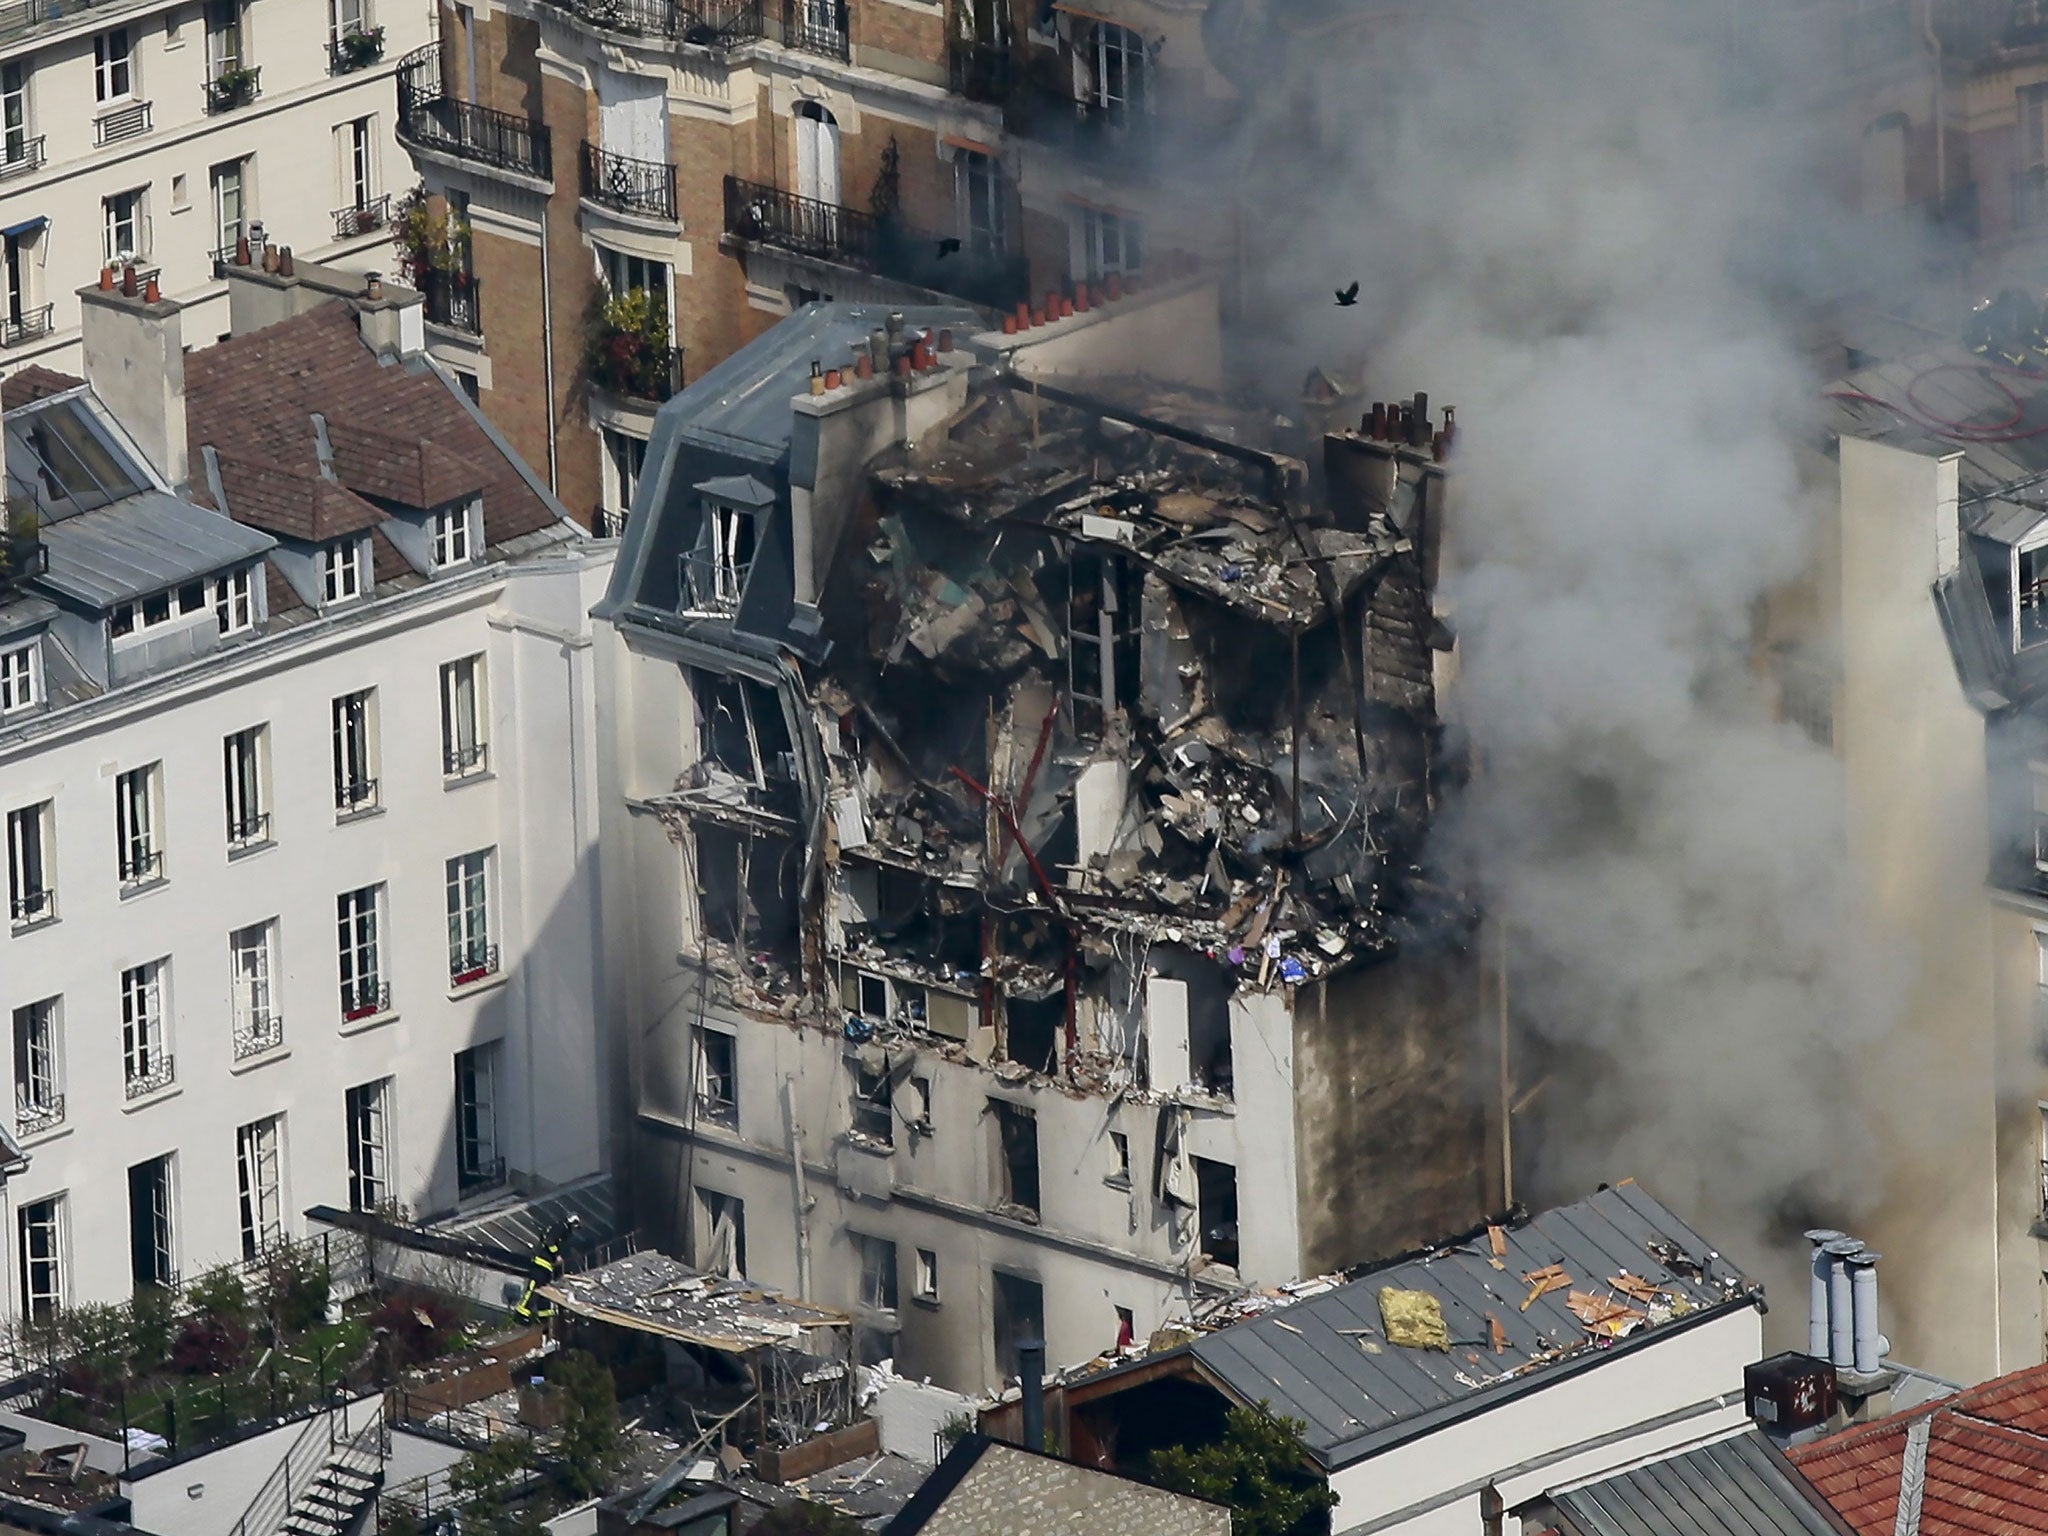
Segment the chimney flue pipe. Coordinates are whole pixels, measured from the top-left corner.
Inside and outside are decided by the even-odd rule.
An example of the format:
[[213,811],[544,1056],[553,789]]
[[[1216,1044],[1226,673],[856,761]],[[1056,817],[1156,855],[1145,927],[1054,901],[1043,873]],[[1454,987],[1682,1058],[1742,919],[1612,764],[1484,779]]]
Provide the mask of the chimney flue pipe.
[[1045,1351],[1044,1341],[1037,1339],[1020,1340],[1017,1346],[1022,1393],[1022,1429],[1025,1448],[1042,1452],[1045,1447],[1043,1384]]
[[1851,1284],[1853,1321],[1853,1362],[1855,1371],[1862,1375],[1873,1375],[1880,1371],[1883,1348],[1878,1315],[1879,1291],[1876,1267],[1882,1255],[1868,1248],[1846,1259]]
[[1825,1251],[1825,1245],[1843,1238],[1844,1234],[1832,1229],[1812,1229],[1803,1234],[1812,1246],[1810,1273],[1808,1355],[1826,1360],[1830,1351],[1829,1302],[1829,1281],[1830,1261]]
[[1828,1296],[1829,1301],[1830,1344],[1829,1361],[1837,1370],[1852,1369],[1854,1364],[1854,1343],[1852,1287],[1846,1260],[1863,1250],[1863,1244],[1854,1238],[1842,1238],[1826,1243],[1824,1250],[1829,1260]]

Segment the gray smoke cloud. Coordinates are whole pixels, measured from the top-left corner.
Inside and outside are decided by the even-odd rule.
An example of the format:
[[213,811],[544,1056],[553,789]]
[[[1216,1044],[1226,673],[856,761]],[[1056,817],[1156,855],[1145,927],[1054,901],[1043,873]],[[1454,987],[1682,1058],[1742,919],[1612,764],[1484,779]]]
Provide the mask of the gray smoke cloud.
[[[1256,229],[1282,232],[1260,262],[1275,371],[1355,346],[1374,394],[1429,393],[1458,407],[1457,490],[1445,598],[1463,667],[1451,726],[1476,748],[1480,770],[1445,816],[1434,855],[1462,873],[1509,935],[1516,1018],[1539,1038],[1552,1077],[1517,1134],[1535,1140],[1536,1198],[1582,1195],[1595,1181],[1635,1174],[1786,1295],[1803,1253],[1798,1224],[1859,1221],[1882,1196],[1886,1155],[1848,1069],[1892,1038],[1900,964],[1864,925],[1845,866],[1843,791],[1832,754],[1778,714],[1757,641],[1773,595],[1811,570],[1825,513],[1801,474],[1800,442],[1816,440],[1819,376],[1794,339],[1797,307],[1872,255],[1866,232],[1832,214],[1813,166],[1832,146],[1788,108],[1730,101],[1726,55],[1700,25],[1710,7],[1552,1],[1534,6],[1435,10],[1417,24],[1375,31],[1369,15],[1275,5],[1263,17],[1274,38],[1252,67],[1286,72],[1247,160]],[[1333,310],[1329,291],[1361,278],[1361,310]],[[1249,48],[1249,12],[1215,23]]]

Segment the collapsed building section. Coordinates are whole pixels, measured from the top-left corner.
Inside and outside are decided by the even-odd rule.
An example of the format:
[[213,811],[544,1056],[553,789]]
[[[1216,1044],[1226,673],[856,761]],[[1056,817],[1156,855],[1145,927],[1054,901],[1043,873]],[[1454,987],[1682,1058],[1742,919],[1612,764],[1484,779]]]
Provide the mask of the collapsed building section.
[[[1144,1305],[1096,1306],[1104,1331],[1153,1327],[1188,1282],[1227,1286],[1387,1253],[1484,1208],[1484,1128],[1463,1084],[1473,1016],[1465,905],[1417,867],[1436,796],[1435,652],[1449,646],[1428,595],[1447,482],[1422,398],[1399,442],[1385,422],[1328,438],[1317,472],[1276,443],[1271,416],[1145,377],[1035,375],[1031,345],[953,336],[944,324],[819,305],[763,340],[753,381],[706,379],[665,411],[672,437],[609,604],[632,648],[679,661],[696,739],[675,788],[648,801],[683,850],[697,921],[679,949],[699,989],[688,1042],[650,1047],[649,1075],[681,1087],[657,1137],[693,1148],[655,1161],[686,1180],[713,1122],[800,1165],[829,1141],[840,1225],[883,1225],[931,1184],[1000,1220],[973,1238],[969,1262],[988,1265],[988,1364],[1007,1375],[1023,1333],[1059,1329],[1045,1265],[1014,1256],[1086,1235],[1092,1264],[1142,1258]],[[872,1239],[856,1232],[844,1285],[802,1269],[835,1243],[804,1215],[790,1284],[869,1316],[874,1347],[921,1355]],[[745,1105],[747,1026],[770,1024],[840,1042],[837,1052],[772,1051],[784,1102]],[[1079,1209],[1065,1179],[1099,1162],[1104,1184],[1123,1210]],[[677,1200],[649,1223],[703,1238],[702,1205]],[[940,1245],[917,1247],[916,1297],[936,1303]]]

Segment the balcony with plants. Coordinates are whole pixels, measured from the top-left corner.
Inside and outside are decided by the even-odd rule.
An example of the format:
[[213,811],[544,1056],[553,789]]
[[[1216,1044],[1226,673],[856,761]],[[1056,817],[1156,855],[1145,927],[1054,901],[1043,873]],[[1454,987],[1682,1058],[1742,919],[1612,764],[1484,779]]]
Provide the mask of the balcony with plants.
[[216,69],[206,81],[205,92],[206,111],[210,114],[221,114],[253,103],[260,94],[261,67],[229,64]]
[[380,25],[368,28],[354,26],[330,42],[330,72],[335,75],[351,73],[373,66],[382,59],[385,47],[385,28]]
[[473,274],[471,236],[466,222],[450,211],[443,200],[430,196],[422,184],[403,197],[390,221],[400,280],[423,293],[425,317],[432,324],[474,335],[481,335],[479,283]]
[[668,313],[662,300],[638,287],[616,296],[601,289],[594,297],[586,321],[584,370],[593,388],[629,398],[658,402],[667,400],[681,388],[681,352],[673,345]]

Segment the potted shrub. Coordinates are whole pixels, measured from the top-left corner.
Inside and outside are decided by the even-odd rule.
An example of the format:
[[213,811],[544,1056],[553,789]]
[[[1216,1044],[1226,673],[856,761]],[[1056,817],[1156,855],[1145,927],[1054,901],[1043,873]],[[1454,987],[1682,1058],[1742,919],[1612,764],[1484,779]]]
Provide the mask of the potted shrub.
[[402,198],[391,223],[398,264],[407,284],[422,288],[434,273],[446,275],[465,285],[467,280],[466,256],[469,233],[462,221],[450,217],[444,206],[437,206],[422,184]]
[[207,90],[212,111],[222,111],[245,105],[255,98],[259,76],[258,67],[237,65],[224,68],[208,82]]
[[368,29],[353,28],[340,38],[338,61],[345,72],[364,68],[380,60],[384,52],[385,28],[379,25]]
[[664,303],[636,287],[622,295],[610,296],[600,292],[595,298],[587,329],[585,364],[588,375],[597,386],[610,392],[647,399],[665,399],[670,389],[670,331]]

